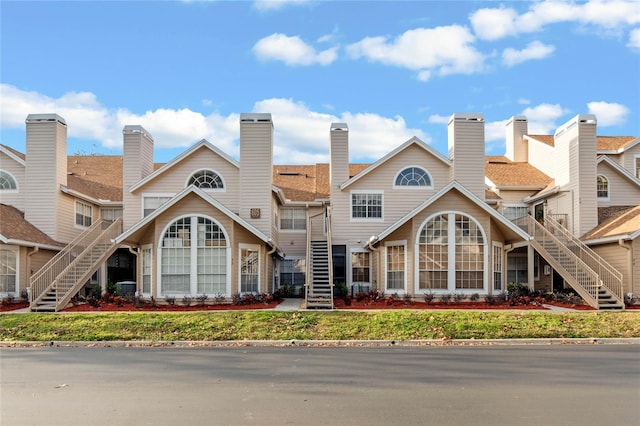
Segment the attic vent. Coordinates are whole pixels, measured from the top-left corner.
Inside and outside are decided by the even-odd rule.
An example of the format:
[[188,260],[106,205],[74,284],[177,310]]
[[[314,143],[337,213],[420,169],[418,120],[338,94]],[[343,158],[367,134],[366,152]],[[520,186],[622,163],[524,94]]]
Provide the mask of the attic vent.
[[505,165],[509,163],[505,161],[504,161],[488,161],[488,164],[503,164]]
[[279,172],[277,173],[281,176],[298,176],[301,174],[298,172]]

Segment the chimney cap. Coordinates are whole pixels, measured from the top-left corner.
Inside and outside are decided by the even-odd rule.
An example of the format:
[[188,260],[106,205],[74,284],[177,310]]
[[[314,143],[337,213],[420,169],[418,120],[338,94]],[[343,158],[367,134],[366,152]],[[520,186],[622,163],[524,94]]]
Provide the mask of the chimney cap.
[[26,119],[26,123],[47,122],[57,122],[65,126],[66,126],[66,121],[62,117],[55,113],[45,113],[43,114],[29,114]]
[[240,116],[240,122],[272,122],[271,113],[241,113]]
[[484,122],[484,117],[482,113],[454,113],[450,118],[448,124],[450,124],[454,121],[471,121]]
[[341,122],[331,123],[331,131],[348,131],[348,127],[347,123]]
[[153,141],[153,138],[151,134],[144,128],[140,125],[125,125],[123,129],[123,134],[133,134],[140,133],[144,135],[152,141]]

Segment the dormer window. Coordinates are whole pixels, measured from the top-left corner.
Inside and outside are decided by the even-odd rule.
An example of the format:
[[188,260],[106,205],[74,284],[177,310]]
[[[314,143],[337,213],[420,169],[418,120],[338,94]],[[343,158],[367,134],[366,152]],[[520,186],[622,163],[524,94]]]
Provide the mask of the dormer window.
[[193,185],[201,189],[210,190],[224,190],[224,183],[222,179],[219,174],[212,170],[204,169],[196,172],[188,179],[187,185]]
[[601,175],[597,175],[597,197],[600,199],[608,199],[609,197],[609,187],[608,180],[605,176]]
[[0,170],[0,191],[17,191],[17,184],[15,178],[9,173],[3,170]]
[[394,187],[417,188],[432,188],[432,180],[428,172],[420,167],[412,166],[404,169],[397,174],[394,183]]

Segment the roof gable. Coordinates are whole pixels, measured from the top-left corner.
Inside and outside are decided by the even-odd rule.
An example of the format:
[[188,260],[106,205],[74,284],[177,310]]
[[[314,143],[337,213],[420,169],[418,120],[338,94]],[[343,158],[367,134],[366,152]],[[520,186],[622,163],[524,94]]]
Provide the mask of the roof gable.
[[155,220],[156,218],[186,197],[190,194],[195,194],[230,218],[253,234],[264,242],[274,246],[276,246],[271,239],[255,227],[234,213],[222,204],[202,190],[192,185],[190,185],[164,204],[116,238],[116,243],[121,243],[136,232]]
[[204,139],[203,139],[192,146],[169,162],[163,165],[147,176],[129,188],[129,191],[132,192],[166,172],[178,164],[179,164],[196,153],[199,149],[203,148],[208,149],[237,168],[240,167],[239,163],[227,154]]
[[409,148],[411,146],[417,146],[422,149],[435,158],[444,163],[447,167],[451,167],[451,161],[433,148],[415,136],[410,139],[374,163],[370,165],[348,180],[340,185],[340,189],[342,190],[346,188],[362,178],[372,172],[395,156]]
[[0,144],[0,152],[4,154],[19,164],[23,166],[25,166],[25,155],[7,146]]
[[423,210],[433,204],[440,199],[446,194],[453,190],[460,192],[465,197],[487,213],[497,221],[525,240],[529,240],[529,235],[505,217],[503,216],[457,182],[453,181],[444,187],[430,198],[415,208],[406,215],[391,225],[377,236],[374,237],[376,241],[384,239],[411,219]]
[[23,213],[19,210],[12,206],[0,204],[0,216],[3,220],[0,220],[0,242],[7,244],[14,244],[24,246],[35,246],[52,249],[60,249],[66,245],[54,240],[25,219]]
[[587,243],[592,244],[611,242],[615,242],[620,239],[634,239],[640,236],[640,206],[636,206],[628,209],[621,214],[611,217],[584,235],[581,239]]
[[630,181],[634,185],[640,187],[640,180],[633,175],[626,169],[621,166],[616,162],[605,155],[598,157],[596,164],[599,166],[602,164],[607,164],[615,171],[620,175]]
[[500,189],[512,189],[517,188],[539,190],[549,186],[547,185],[554,180],[529,163],[521,162],[514,162],[503,156],[487,156],[485,160],[485,177],[490,180],[491,186]]

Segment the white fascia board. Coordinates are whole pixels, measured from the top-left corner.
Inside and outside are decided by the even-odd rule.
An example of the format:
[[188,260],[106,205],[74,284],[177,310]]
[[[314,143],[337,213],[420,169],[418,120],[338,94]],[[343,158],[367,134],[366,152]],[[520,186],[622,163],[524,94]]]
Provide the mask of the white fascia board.
[[610,166],[621,175],[626,178],[632,183],[640,187],[640,179],[637,178],[626,169],[621,166],[616,162],[606,156],[600,156],[597,160],[598,165],[603,162],[607,163]]
[[616,243],[621,240],[632,240],[633,238],[628,234],[622,234],[618,235],[600,238],[585,240],[581,241],[585,244],[589,246],[594,245],[606,244],[611,243]]
[[558,193],[559,191],[560,193],[560,186],[556,186],[550,190],[543,193],[541,193],[524,198],[523,201],[524,202],[528,204],[532,203],[539,200]]
[[485,184],[488,188],[489,189],[493,190],[498,189],[496,184],[492,181],[486,175],[485,178]]
[[39,243],[31,241],[16,239],[7,239],[3,236],[0,235],[0,241],[6,244],[11,245],[21,246],[28,247],[37,247],[42,249],[57,251],[63,250],[64,246],[58,246],[46,244]]
[[17,156],[12,152],[6,149],[4,146],[0,145],[0,151],[24,167],[26,164],[25,160]]
[[597,154],[599,155],[614,154],[620,154],[632,148],[640,143],[640,138],[636,138],[626,145],[616,150],[597,150]]
[[158,176],[164,173],[187,158],[201,147],[206,147],[224,159],[237,168],[241,167],[240,166],[239,162],[235,160],[230,156],[219,149],[203,138],[202,140],[197,143],[167,163],[130,187],[128,192],[133,192]]
[[114,207],[123,206],[122,201],[115,201],[99,199],[83,194],[75,190],[69,188],[63,185],[60,185],[60,190],[64,193],[102,207]]
[[526,241],[530,240],[530,236],[517,226],[489,206],[482,200],[472,193],[467,190],[456,181],[453,181],[435,194],[429,199],[424,202],[389,227],[377,236],[375,238],[376,242],[385,238],[420,212],[439,199],[451,190],[455,189],[462,193],[467,198],[494,218],[509,228]]
[[449,167],[451,167],[451,161],[433,148],[415,136],[410,139],[362,171],[339,186],[339,190],[343,190],[358,180],[371,172],[381,165],[401,152],[410,146],[415,144],[429,153]]

